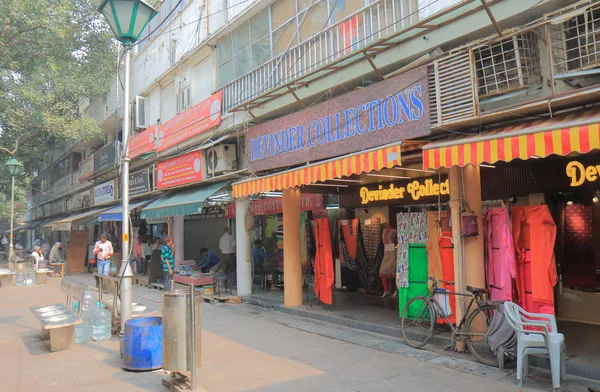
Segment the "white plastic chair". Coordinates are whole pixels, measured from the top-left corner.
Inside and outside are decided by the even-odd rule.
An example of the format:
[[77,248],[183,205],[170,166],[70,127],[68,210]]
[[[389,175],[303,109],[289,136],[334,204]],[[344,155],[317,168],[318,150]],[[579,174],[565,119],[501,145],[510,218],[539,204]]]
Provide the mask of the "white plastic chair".
[[529,313],[514,303],[510,302],[504,302],[506,319],[514,330],[517,336],[517,377],[518,385],[522,386],[523,376],[527,378],[529,365],[528,360],[528,355],[548,355],[550,360],[553,387],[556,392],[560,387],[561,375],[564,379],[566,372],[566,350],[565,339],[563,334],[558,333],[556,320],[553,315],[545,314]]

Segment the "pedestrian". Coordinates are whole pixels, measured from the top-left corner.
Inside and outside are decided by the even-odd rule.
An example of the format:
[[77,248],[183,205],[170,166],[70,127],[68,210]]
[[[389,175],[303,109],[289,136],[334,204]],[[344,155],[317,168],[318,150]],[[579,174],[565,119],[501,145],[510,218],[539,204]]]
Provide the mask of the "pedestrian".
[[66,261],[64,258],[63,253],[62,246],[61,242],[56,242],[54,246],[51,248],[49,256],[49,260],[50,264],[61,263],[65,264],[65,270],[67,274],[69,274]]
[[141,236],[137,236],[136,242],[134,246],[134,251],[135,257],[137,264],[137,272],[141,274],[145,273],[144,272],[144,265],[143,259],[142,250],[144,243]]
[[223,236],[220,238],[219,245],[222,257],[220,262],[211,268],[210,272],[215,273],[222,269],[224,274],[228,274],[233,268],[235,261],[235,246],[236,248],[235,240],[231,233],[231,229],[229,227],[225,227]]
[[265,275],[271,275],[271,290],[281,290],[274,284],[279,281],[279,272],[276,268],[272,267],[270,268],[265,266],[266,259],[274,256],[277,252],[266,252],[262,245],[262,241],[258,239],[254,241],[254,246],[251,251],[252,261],[254,269],[254,274]]
[[152,247],[153,250],[162,250],[163,243],[160,237],[157,237],[154,242],[153,246]]
[[34,259],[34,268],[36,269],[41,268],[45,268],[46,267],[42,250],[40,246],[34,246],[33,251],[31,255]]
[[153,250],[152,237],[148,236],[142,248],[143,264],[143,271],[144,275],[148,271],[149,263],[150,263]]
[[216,253],[212,251],[207,249],[206,247],[201,247],[199,254],[199,258],[196,264],[196,268],[204,272],[211,267],[216,265],[220,262],[220,258],[216,254]]
[[164,279],[163,283],[165,291],[173,289],[171,288],[174,272],[175,265],[174,262],[174,245],[171,237],[166,237],[162,248],[161,257],[163,268]]
[[108,234],[104,233],[100,236],[100,240],[95,243],[93,254],[97,256],[98,274],[104,275],[108,276],[110,271],[111,262],[111,258],[114,252],[112,244],[108,239]]
[[6,235],[3,235],[1,242],[3,250],[6,252],[8,251],[9,240],[7,239]]

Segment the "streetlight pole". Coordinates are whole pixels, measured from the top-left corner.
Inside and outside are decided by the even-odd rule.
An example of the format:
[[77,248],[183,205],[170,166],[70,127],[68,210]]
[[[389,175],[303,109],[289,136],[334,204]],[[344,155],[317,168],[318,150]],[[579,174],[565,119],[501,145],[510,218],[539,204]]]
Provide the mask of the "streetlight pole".
[[11,215],[10,223],[9,244],[9,255],[8,253],[9,261],[9,266],[12,262],[12,257],[14,254],[14,243],[13,239],[14,221],[14,208],[15,186],[15,180],[14,176],[11,175]]

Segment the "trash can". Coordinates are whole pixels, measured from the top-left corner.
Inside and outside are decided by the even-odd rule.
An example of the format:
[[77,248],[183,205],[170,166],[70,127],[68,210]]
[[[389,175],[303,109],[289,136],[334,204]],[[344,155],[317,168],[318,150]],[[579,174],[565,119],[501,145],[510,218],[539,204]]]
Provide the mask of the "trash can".
[[130,319],[126,322],[123,340],[123,355],[124,363],[123,368],[127,370],[142,371],[146,371],[158,369],[162,368],[162,350],[163,346],[162,335],[162,317],[145,317],[141,318]]
[[[190,291],[178,289],[170,291],[164,292],[163,297],[163,369],[173,372],[191,371],[192,367],[192,354],[190,349],[191,343],[190,312]],[[196,295],[195,302],[195,334],[196,338],[195,345],[195,361],[196,367],[200,367],[201,349],[201,294],[195,290]]]

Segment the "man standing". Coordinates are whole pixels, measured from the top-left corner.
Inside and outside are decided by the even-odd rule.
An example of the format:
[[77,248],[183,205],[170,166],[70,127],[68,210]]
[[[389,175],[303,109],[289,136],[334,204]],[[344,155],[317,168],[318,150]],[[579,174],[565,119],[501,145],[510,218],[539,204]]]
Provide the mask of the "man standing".
[[64,263],[65,265],[65,270],[67,275],[69,274],[68,271],[68,267],[62,253],[62,246],[60,242],[56,242],[54,246],[51,248],[49,256],[49,262],[50,264],[57,263]]
[[221,260],[218,264],[211,268],[211,272],[216,273],[221,268],[223,269],[223,273],[227,274],[232,271],[234,266],[235,260],[235,240],[231,233],[231,229],[228,227],[224,228],[224,233],[219,242],[219,247],[222,255]]
[[175,267],[174,260],[174,247],[173,242],[171,237],[166,237],[162,249],[161,256],[163,268],[164,278],[164,283],[163,281],[165,291],[172,289],[171,285]]
[[100,240],[95,243],[93,254],[97,256],[98,274],[109,276],[111,260],[113,253],[113,247],[111,242],[107,240],[108,236],[105,232],[100,236]]

